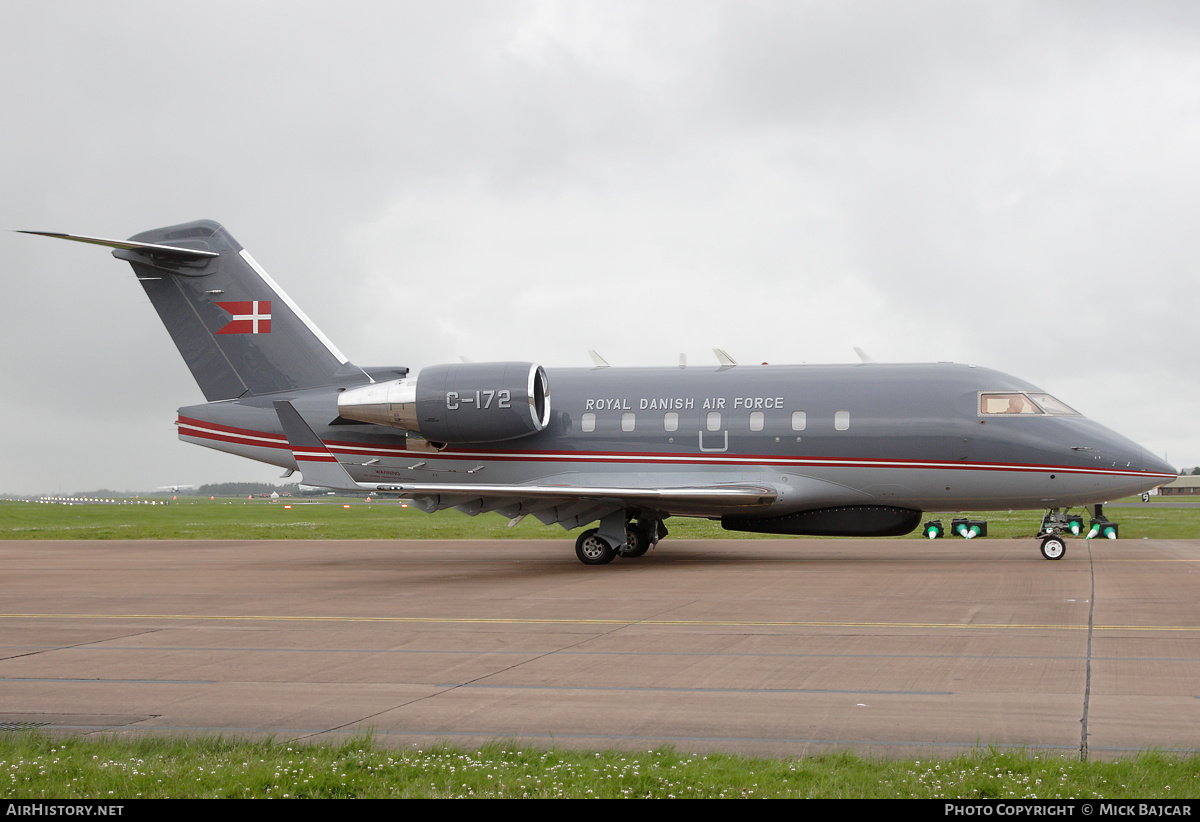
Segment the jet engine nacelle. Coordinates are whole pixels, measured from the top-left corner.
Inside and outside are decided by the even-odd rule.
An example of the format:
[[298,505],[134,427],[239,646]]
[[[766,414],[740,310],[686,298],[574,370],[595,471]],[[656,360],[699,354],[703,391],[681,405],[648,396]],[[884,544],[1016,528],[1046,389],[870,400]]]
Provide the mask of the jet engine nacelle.
[[443,443],[476,443],[509,440],[541,432],[549,422],[550,404],[547,377],[543,368],[533,362],[447,364],[427,367],[414,378],[404,378],[348,390],[338,396],[339,415],[345,418],[417,432],[428,441]]

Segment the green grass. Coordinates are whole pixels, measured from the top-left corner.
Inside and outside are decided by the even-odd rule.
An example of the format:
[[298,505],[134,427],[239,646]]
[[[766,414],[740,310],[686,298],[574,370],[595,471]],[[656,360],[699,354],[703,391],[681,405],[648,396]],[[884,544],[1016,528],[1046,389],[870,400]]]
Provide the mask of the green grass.
[[449,747],[385,749],[366,736],[332,746],[264,742],[150,737],[128,740],[108,738],[66,738],[30,733],[0,733],[0,798],[95,798],[180,797],[247,798],[448,797],[745,798],[792,797],[853,798],[1195,798],[1200,796],[1200,757],[1151,752],[1120,760],[1083,762],[1066,755],[985,750],[950,758],[875,760],[840,752],[803,758],[767,759],[720,754],[692,755],[665,748],[648,751],[600,751],[546,750],[500,741],[472,751]]
[[[530,516],[511,529],[504,518],[493,513],[472,517],[453,510],[428,515],[391,498],[369,503],[326,497],[316,501],[296,499],[271,503],[264,500],[210,500],[183,497],[169,505],[64,505],[0,500],[0,539],[512,539],[570,539],[559,526],[546,527]],[[1172,508],[1155,503],[1108,509],[1109,518],[1119,522],[1123,539],[1200,539],[1200,508]],[[928,513],[924,519],[941,519],[948,530],[952,516],[988,520],[989,538],[1031,538],[1036,534],[1042,516],[1040,511]],[[676,517],[666,521],[673,539],[778,538],[774,535],[756,535],[725,531],[716,521]],[[908,538],[923,539],[919,529]]]

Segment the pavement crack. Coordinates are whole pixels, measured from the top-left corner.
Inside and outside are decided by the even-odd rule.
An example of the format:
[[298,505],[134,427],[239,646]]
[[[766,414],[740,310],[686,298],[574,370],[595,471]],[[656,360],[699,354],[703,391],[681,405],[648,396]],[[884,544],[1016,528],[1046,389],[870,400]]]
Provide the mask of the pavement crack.
[[427,700],[435,698],[540,660],[578,647],[594,640],[599,636],[606,636],[629,627],[646,621],[659,619],[664,615],[685,606],[675,605],[652,615],[625,623],[608,626],[605,630],[581,638],[576,641],[516,662],[465,681],[450,685],[428,694],[390,706],[375,712],[326,729],[296,737],[295,742],[345,729],[397,709],[411,706]]
[[118,636],[112,636],[65,645],[59,645],[51,647],[47,647],[0,657],[0,662],[10,661],[26,657],[36,656],[42,654],[96,645],[156,633],[163,629],[154,628],[146,630],[138,631]]
[[447,688],[448,691],[474,684],[486,679],[518,668],[551,656],[571,650],[602,637],[610,635],[645,622],[659,620],[665,615],[694,603],[690,602],[665,608],[651,615],[642,618],[608,626],[606,629],[581,638],[575,642],[559,647],[513,663],[507,666]]
[[1093,654],[1095,597],[1095,568],[1091,540],[1087,539],[1091,591],[1089,598],[1089,605],[1085,675],[1085,684],[1083,698],[1083,707],[1081,719],[1081,733],[1080,756],[1081,761],[1088,761],[1088,719],[1090,700]]

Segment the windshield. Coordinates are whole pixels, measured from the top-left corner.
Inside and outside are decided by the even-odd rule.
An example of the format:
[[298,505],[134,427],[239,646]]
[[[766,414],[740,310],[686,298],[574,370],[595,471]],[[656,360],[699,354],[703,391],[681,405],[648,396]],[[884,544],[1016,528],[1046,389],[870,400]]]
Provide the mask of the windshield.
[[1002,392],[981,392],[980,397],[979,413],[985,415],[1052,415],[1056,416],[1079,415],[1076,411],[1052,396],[1044,393]]
[[1048,394],[1042,393],[1032,393],[1029,395],[1047,414],[1060,416],[1073,415],[1079,415],[1079,413],[1056,398]]

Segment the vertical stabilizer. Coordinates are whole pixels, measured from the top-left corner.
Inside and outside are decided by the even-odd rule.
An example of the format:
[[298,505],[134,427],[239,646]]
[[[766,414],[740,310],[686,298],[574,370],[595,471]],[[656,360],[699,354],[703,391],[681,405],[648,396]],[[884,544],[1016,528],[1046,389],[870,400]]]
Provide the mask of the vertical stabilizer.
[[[208,401],[335,384],[367,383],[370,379],[358,368],[352,365],[223,227],[212,221],[199,221],[140,233],[113,252],[115,257],[129,262]],[[211,252],[217,256],[201,256],[195,252]]]

